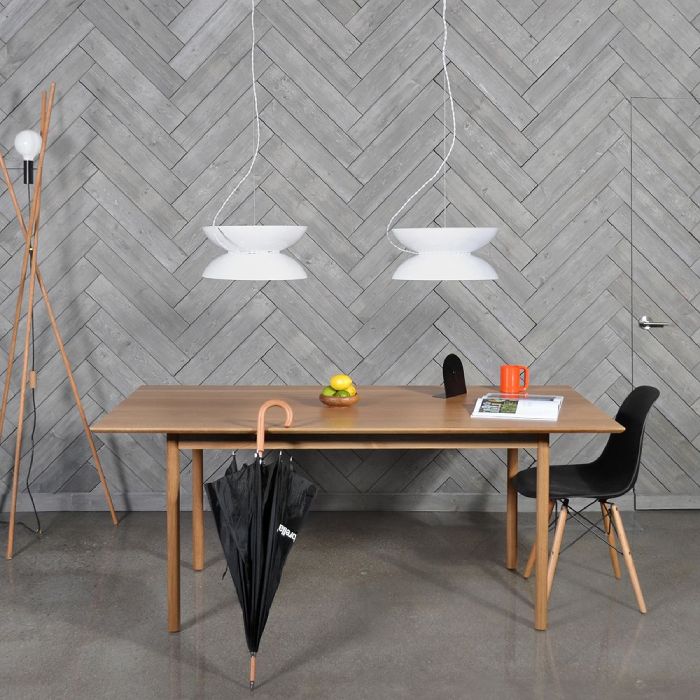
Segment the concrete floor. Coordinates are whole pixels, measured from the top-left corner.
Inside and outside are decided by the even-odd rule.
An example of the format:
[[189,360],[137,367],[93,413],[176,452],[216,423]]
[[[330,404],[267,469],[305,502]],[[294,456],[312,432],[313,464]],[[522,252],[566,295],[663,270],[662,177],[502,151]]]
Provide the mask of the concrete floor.
[[[291,554],[259,652],[257,698],[519,698],[691,698],[698,697],[700,620],[700,512],[648,512],[624,515],[650,611],[640,616],[627,577],[615,582],[604,546],[589,536],[563,554],[551,599],[550,630],[540,634],[532,629],[532,583],[503,568],[503,516],[491,514],[312,513]],[[182,633],[174,635],[165,632],[164,513],[130,514],[114,529],[105,513],[45,514],[45,534],[40,540],[19,528],[16,559],[0,562],[0,697],[15,700],[193,698],[250,698],[246,685],[248,660],[237,601],[229,576],[221,580],[224,564],[212,520],[207,521],[207,570],[197,574],[189,570],[189,514],[183,514]],[[532,516],[521,516],[521,560],[533,535]]]

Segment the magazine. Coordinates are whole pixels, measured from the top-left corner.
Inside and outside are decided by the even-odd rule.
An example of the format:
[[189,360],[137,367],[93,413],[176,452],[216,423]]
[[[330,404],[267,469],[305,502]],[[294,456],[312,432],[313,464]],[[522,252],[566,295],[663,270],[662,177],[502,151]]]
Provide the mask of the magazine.
[[550,421],[557,421],[563,400],[563,396],[526,394],[520,395],[513,395],[494,393],[489,393],[477,400],[472,416],[478,418],[539,420]]

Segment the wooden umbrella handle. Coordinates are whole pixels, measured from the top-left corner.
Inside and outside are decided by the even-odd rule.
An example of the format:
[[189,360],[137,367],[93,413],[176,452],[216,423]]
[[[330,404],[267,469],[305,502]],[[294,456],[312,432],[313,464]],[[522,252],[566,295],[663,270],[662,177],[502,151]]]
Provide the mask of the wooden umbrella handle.
[[257,421],[256,450],[258,455],[262,456],[264,450],[265,432],[265,415],[268,409],[275,406],[283,408],[286,414],[285,418],[284,427],[290,427],[293,419],[293,412],[291,406],[285,401],[277,399],[272,399],[263,403],[259,409]]

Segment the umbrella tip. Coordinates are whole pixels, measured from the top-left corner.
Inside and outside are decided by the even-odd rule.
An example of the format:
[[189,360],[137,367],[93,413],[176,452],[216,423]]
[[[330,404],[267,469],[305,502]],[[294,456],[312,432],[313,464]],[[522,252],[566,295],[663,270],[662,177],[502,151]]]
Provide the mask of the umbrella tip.
[[256,660],[255,653],[251,653],[250,662],[250,670],[249,681],[250,691],[253,692],[255,687],[256,667]]

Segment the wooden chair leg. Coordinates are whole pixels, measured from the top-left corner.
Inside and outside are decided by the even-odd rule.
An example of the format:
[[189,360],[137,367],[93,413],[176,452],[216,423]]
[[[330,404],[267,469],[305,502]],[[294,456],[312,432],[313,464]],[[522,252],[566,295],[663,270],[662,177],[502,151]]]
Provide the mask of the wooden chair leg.
[[547,591],[548,597],[551,593],[552,585],[561,548],[568,511],[568,507],[565,501],[561,509],[557,522],[553,543],[548,566],[547,579]]
[[[533,571],[536,560],[536,554],[535,543],[533,543],[530,553],[529,557],[526,564],[523,575],[525,579],[528,579],[531,575]],[[555,505],[554,501],[549,501],[549,514],[548,516],[550,519]]]
[[621,579],[621,572],[618,555],[616,549],[616,540],[610,516],[610,505],[601,500],[600,504],[603,517],[604,528],[607,535],[607,539],[609,546],[609,553],[614,574],[617,579]]
[[646,606],[639,581],[629,545],[617,504],[612,504],[610,507],[611,514],[620,543],[627,568],[640,612],[643,614],[647,612]]

